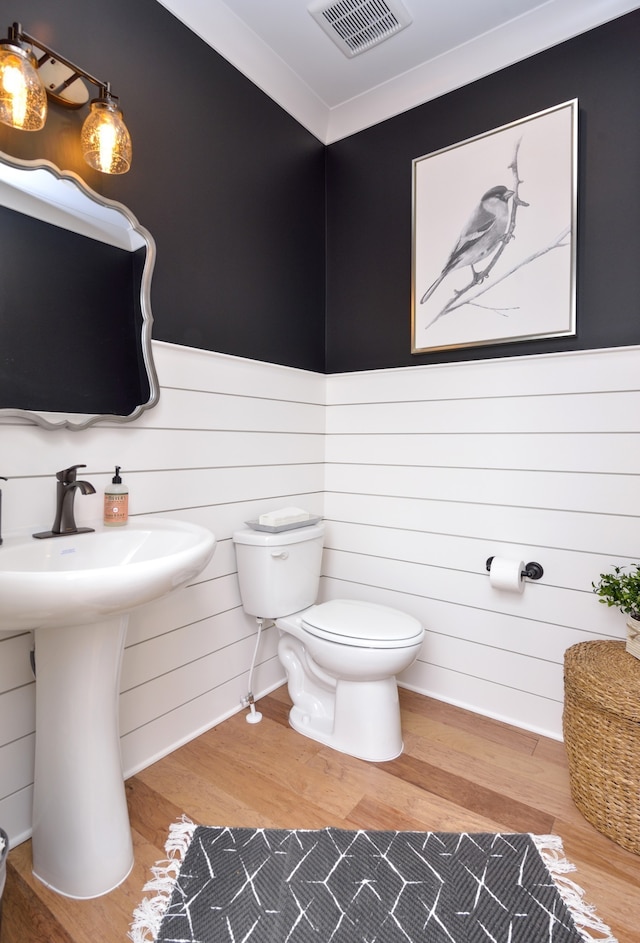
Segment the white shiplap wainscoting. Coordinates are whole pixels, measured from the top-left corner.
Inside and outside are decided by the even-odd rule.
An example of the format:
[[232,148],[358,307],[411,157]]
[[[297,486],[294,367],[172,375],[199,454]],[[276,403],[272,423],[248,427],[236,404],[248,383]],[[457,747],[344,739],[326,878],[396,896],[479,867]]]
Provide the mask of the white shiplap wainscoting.
[[[560,739],[563,695],[563,653],[568,646],[594,637],[624,638],[624,616],[598,603],[590,583],[612,564],[640,560],[640,355],[638,347],[378,371],[327,378],[325,596],[349,595],[398,607],[418,617],[428,629],[421,656],[400,680],[412,689]],[[491,555],[539,562],[545,570],[541,581],[527,584],[522,596],[491,588],[485,565]]]
[[[324,405],[325,377],[309,372],[157,343],[153,346],[161,389],[160,403],[134,424],[97,426],[82,432],[50,431],[19,423],[0,426],[3,484],[3,532],[47,529],[55,513],[55,471],[75,463],[87,463],[81,474],[96,487],[97,495],[76,497],[76,521],[85,525],[102,515],[102,493],[117,463],[130,490],[130,514],[172,517],[204,525],[214,532],[218,541],[211,563],[192,585],[131,614],[121,677],[120,718],[123,766],[127,776],[241,708],[240,697],[247,693],[248,674],[256,638],[256,622],[241,611],[231,533],[246,521],[277,507],[297,505],[323,515]],[[35,686],[29,660],[31,633],[0,637],[0,823],[14,843],[28,837],[31,827]],[[276,656],[276,629],[265,629],[253,685],[256,696],[280,684],[285,676]]]
[[[212,563],[193,585],[131,614],[121,681],[120,715],[124,772],[129,775],[239,709],[255,644],[256,625],[241,609],[231,535],[238,526],[264,511],[294,503],[326,518],[327,529],[322,595],[374,600],[420,617],[428,632],[419,661],[399,680],[413,689],[555,737],[561,736],[563,650],[589,637],[624,637],[624,617],[598,604],[590,582],[612,564],[640,558],[639,347],[420,367],[328,376],[158,343],[154,347],[161,388],[160,404],[134,424],[95,427],[84,432],[50,431],[15,423],[1,428],[4,530],[41,530],[53,521],[56,470],[82,461],[98,495],[76,498],[79,524],[101,516],[102,492],[117,462],[129,486],[131,514],[170,516],[207,525],[219,539]],[[29,663],[30,633],[0,638],[0,823],[15,842],[28,836],[31,825],[35,687]],[[484,564],[490,555],[539,561],[546,572],[520,596],[491,589]],[[276,632],[266,629],[253,687],[257,696],[285,679],[276,656]]]

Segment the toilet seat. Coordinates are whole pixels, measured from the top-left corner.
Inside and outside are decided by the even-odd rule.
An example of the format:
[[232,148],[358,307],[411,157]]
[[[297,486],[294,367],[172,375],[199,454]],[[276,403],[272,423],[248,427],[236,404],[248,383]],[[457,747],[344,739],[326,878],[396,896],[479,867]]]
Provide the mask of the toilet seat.
[[312,636],[339,644],[355,647],[388,649],[412,646],[422,639],[424,631],[420,622],[407,614],[383,605],[361,601],[336,599],[307,609],[301,615],[301,627]]

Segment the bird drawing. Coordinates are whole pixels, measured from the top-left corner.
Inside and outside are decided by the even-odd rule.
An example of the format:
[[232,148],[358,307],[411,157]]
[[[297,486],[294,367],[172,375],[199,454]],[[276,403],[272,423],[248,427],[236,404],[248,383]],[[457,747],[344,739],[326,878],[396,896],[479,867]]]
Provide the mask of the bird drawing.
[[421,297],[420,304],[425,303],[432,295],[443,280],[450,272],[467,266],[471,266],[475,283],[483,278],[475,270],[474,265],[489,256],[499,245],[506,233],[509,217],[508,202],[515,192],[499,184],[485,192],[476,208],[462,231],[456,244],[439,276]]

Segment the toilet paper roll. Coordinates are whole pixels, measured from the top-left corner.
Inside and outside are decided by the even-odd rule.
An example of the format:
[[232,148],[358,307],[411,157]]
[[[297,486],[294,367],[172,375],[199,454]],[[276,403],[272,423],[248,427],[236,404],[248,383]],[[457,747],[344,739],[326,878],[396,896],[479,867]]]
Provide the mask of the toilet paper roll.
[[506,591],[518,593],[522,593],[524,589],[525,583],[522,574],[525,568],[524,562],[495,556],[491,562],[489,574],[490,583],[494,588]]

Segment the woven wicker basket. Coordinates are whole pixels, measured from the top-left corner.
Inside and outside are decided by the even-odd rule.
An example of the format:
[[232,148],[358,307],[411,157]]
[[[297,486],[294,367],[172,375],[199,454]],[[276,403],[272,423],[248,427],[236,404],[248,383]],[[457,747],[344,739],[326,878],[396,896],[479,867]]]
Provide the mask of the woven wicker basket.
[[625,652],[625,642],[599,640],[580,643],[566,650],[564,659],[565,699],[563,722],[565,745],[567,750],[572,797],[579,810],[594,827],[628,850],[640,855],[640,661]]

